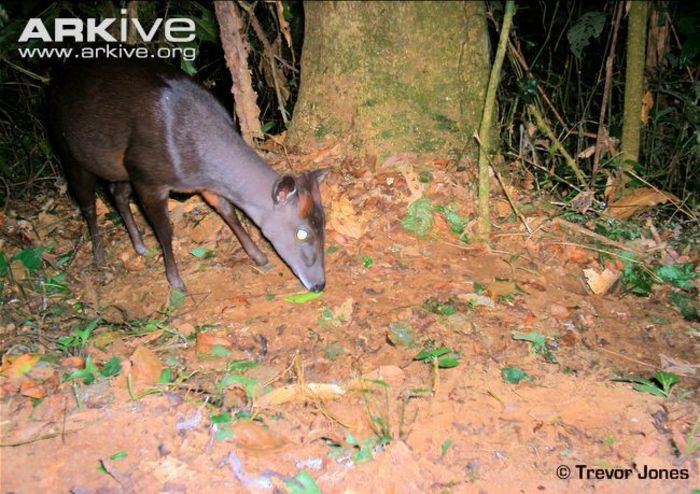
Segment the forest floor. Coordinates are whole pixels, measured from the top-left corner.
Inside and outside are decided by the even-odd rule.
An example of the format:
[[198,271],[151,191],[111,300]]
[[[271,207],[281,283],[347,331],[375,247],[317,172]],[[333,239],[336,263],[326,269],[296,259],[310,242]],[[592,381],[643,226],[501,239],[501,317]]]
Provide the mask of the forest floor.
[[[544,201],[529,205],[531,192],[521,183],[510,192],[534,233],[529,234],[497,192],[493,204],[494,231],[488,248],[459,237],[459,218],[475,218],[473,170],[446,172],[446,161],[406,154],[379,164],[345,157],[339,145],[275,163],[276,169],[334,167],[322,188],[328,221],[326,290],[318,298],[288,297],[304,290],[267,244],[262,245],[276,269],[259,271],[223,223],[198,196],[171,201],[175,253],[188,293],[171,295],[152,230],[138,216],[151,256],[137,257],[111,207],[99,206],[99,224],[106,248],[106,267],[95,269],[84,223],[75,205],[64,195],[14,205],[4,213],[4,249],[11,262],[3,280],[0,335],[5,353],[0,373],[1,493],[224,492],[329,492],[380,493],[401,492],[689,492],[700,487],[699,324],[684,320],[668,299],[670,288],[660,283],[644,298],[625,293],[621,283],[599,275],[603,262],[613,274],[625,270],[614,244],[595,236],[588,227],[551,219],[553,208]],[[401,225],[409,204],[421,196],[450,209],[434,210],[429,234],[418,236]],[[680,377],[678,384],[647,382],[647,393],[613,377],[648,378],[659,370]],[[618,242],[619,247],[639,252],[668,248],[652,238]],[[697,264],[691,251],[674,255]]]

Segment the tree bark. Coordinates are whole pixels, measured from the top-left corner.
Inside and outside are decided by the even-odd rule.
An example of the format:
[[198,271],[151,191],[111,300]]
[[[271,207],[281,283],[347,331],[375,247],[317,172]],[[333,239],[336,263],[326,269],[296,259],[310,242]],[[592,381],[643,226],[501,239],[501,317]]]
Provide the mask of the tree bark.
[[[348,139],[353,146],[381,157],[404,151],[427,152],[445,152],[464,147],[465,134],[470,136],[479,125],[489,70],[489,51],[484,2],[350,2],[305,2],[305,37],[301,63],[301,87],[287,137],[288,144],[298,145],[323,139],[327,135]],[[477,149],[474,143],[466,150],[475,158]]]
[[257,95],[253,88],[251,74],[248,65],[248,58],[249,48],[242,18],[235,2],[215,2],[215,10],[220,29],[220,34],[226,60],[233,82],[231,91],[234,97],[234,106],[235,114],[238,118],[242,137],[249,145],[253,145],[255,140],[264,138],[260,122],[260,110],[257,104]]
[[[627,50],[627,58],[624,93],[624,106],[621,151],[622,162],[637,162],[639,158],[640,136],[642,122],[641,117],[642,100],[644,91],[644,71],[649,1],[631,1],[628,23]],[[625,163],[624,168],[631,168],[631,164]]]

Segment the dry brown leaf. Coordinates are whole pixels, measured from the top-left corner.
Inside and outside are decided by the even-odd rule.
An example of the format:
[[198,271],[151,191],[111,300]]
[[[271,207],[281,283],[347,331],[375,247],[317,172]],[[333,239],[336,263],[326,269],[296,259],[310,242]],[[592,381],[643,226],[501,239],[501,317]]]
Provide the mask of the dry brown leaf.
[[9,381],[17,385],[24,380],[24,377],[33,367],[39,360],[40,356],[39,355],[23,354],[13,358],[9,358],[3,362],[3,372]]
[[598,273],[594,268],[588,268],[583,270],[588,285],[594,294],[598,295],[607,293],[620,276],[620,271],[605,268],[602,273]]
[[628,195],[620,199],[609,204],[603,213],[615,218],[624,219],[628,218],[645,208],[670,201],[677,200],[677,198],[671,194],[662,192],[651,188],[636,189]]
[[222,346],[228,349],[232,348],[232,341],[227,336],[214,333],[198,333],[196,338],[195,351],[199,354],[209,354],[214,346]]
[[301,401],[307,398],[332,399],[336,398],[345,394],[345,389],[339,385],[335,384],[321,383],[307,383],[305,390],[297,383],[281,387],[273,390],[260,397],[256,404],[261,407],[274,406],[294,401]]
[[271,429],[265,427],[253,421],[237,421],[230,426],[230,429],[233,434],[233,439],[240,448],[252,453],[272,452],[282,448],[290,443],[285,437]]
[[28,380],[21,383],[20,388],[20,394],[24,396],[36,399],[40,399],[46,397],[46,391],[43,386],[32,381]]
[[348,322],[352,319],[352,315],[354,310],[354,298],[349,297],[339,306],[333,310],[334,316],[339,320],[343,322]]
[[160,360],[151,349],[145,346],[138,346],[130,358],[131,368],[131,374],[133,382],[138,383],[146,383],[150,384],[157,383],[160,378],[161,372],[164,366]]
[[358,214],[349,199],[342,195],[337,201],[333,201],[329,224],[329,228],[336,231],[346,237],[357,239],[361,238],[367,232],[370,215],[368,213]]
[[493,203],[493,209],[495,213],[498,218],[504,218],[510,216],[512,213],[512,209],[509,203],[505,200],[495,200]]
[[485,290],[492,298],[496,298],[498,296],[510,295],[516,291],[516,286],[514,282],[504,281],[494,281],[485,285]]

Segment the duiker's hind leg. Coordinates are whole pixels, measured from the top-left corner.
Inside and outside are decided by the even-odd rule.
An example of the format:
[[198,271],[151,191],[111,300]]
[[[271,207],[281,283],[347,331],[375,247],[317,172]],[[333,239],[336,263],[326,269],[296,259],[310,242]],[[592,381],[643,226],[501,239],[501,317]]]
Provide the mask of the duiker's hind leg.
[[133,246],[136,252],[140,255],[145,255],[148,251],[144,243],[129,206],[129,200],[131,193],[131,186],[129,182],[115,182],[108,185],[115,202],[115,205],[123,220],[130,237]]
[[93,251],[94,258],[96,265],[101,266],[104,262],[104,254],[101,241],[97,227],[96,217],[95,196],[96,183],[97,179],[95,175],[76,164],[71,164],[65,167],[69,185],[85,219],[88,225]]
[[268,264],[268,260],[264,253],[256,246],[241,224],[233,207],[229,201],[219,195],[209,192],[204,191],[201,194],[208,204],[214,208],[221,216],[234,233],[238,239],[245,251],[257,265],[264,266]]
[[185,286],[179,274],[172,250],[172,226],[168,217],[167,202],[169,194],[169,189],[164,187],[146,183],[134,183],[133,186],[143,209],[144,214],[151,224],[160,243],[162,249],[167,278],[170,284],[174,287],[184,290]]

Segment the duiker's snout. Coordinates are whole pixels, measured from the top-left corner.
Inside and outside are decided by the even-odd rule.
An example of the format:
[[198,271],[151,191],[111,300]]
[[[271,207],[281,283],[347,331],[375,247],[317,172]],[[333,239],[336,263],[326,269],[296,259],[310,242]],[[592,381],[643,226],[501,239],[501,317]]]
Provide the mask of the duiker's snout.
[[310,287],[309,290],[313,292],[320,292],[324,290],[325,286],[325,281],[316,284]]

